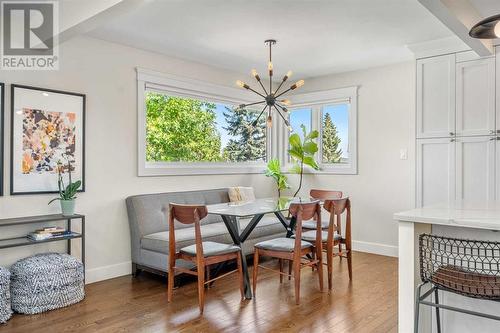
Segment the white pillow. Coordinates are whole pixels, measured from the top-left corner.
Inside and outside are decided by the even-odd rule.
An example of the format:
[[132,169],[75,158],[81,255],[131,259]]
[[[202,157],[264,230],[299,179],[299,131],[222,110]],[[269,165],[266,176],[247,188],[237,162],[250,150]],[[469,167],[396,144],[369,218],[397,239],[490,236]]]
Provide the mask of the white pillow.
[[230,201],[233,202],[247,201],[251,201],[255,200],[255,198],[254,191],[252,187],[230,187],[228,191]]

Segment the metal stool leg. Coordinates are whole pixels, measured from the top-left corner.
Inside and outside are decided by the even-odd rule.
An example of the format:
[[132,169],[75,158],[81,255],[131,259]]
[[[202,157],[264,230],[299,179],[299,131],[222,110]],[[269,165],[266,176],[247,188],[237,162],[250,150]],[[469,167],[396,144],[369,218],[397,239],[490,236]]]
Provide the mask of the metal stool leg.
[[[437,328],[437,333],[441,333],[441,326],[440,315],[440,311],[439,307],[437,307],[435,308],[436,312],[436,316]],[[438,304],[439,304],[438,288],[434,290],[435,299],[435,303]]]
[[423,284],[419,284],[416,290],[415,303],[415,310],[414,329],[414,333],[418,333],[419,319],[419,311],[420,301],[421,289],[424,284],[422,283]]

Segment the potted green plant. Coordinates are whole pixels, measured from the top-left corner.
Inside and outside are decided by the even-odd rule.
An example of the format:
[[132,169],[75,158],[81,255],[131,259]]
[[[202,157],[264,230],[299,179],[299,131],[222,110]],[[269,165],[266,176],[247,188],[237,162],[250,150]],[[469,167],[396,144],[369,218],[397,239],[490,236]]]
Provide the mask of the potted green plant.
[[63,175],[65,167],[62,162],[58,162],[57,166],[58,178],[58,183],[59,197],[53,199],[49,201],[49,205],[53,202],[59,200],[61,207],[62,215],[67,216],[74,215],[75,209],[75,204],[76,194],[81,185],[81,181],[72,182],[71,169],[71,163],[68,159],[67,170],[68,170],[69,182],[67,186],[64,185]]
[[302,187],[303,179],[304,167],[309,166],[315,170],[319,170],[319,167],[314,158],[314,156],[318,151],[318,146],[315,140],[319,135],[318,131],[314,130],[309,133],[306,132],[306,128],[302,123],[301,127],[303,134],[303,142],[297,133],[292,134],[289,138],[290,149],[288,151],[292,160],[293,164],[290,172],[300,175],[299,185],[293,197],[296,197]]
[[281,197],[281,191],[290,187],[287,181],[287,176],[282,172],[280,162],[278,159],[274,158],[267,163],[267,168],[265,172],[266,177],[271,177],[275,180],[278,193],[278,197]]

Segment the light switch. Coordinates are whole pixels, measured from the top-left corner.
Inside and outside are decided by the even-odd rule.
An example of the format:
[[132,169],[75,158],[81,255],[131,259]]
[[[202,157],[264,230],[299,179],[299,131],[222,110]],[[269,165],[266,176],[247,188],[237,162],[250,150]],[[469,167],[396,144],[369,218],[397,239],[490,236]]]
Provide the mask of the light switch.
[[401,150],[400,148],[400,159],[403,160],[407,160],[408,156],[407,155],[407,150],[406,148],[402,148]]

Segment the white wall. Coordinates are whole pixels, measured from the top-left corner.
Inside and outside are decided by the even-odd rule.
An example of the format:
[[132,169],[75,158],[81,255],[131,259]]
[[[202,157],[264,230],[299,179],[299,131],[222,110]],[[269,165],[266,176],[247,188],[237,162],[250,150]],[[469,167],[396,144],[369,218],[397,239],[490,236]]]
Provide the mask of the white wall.
[[[253,186],[260,197],[274,195],[272,181],[262,175],[190,176],[137,178],[136,66],[231,86],[242,75],[90,38],[77,38],[60,45],[60,70],[56,72],[4,71],[0,72],[0,82],[6,83],[6,124],[10,123],[10,83],[16,83],[78,92],[87,94],[86,171],[86,192],[79,195],[76,210],[87,215],[87,277],[89,282],[130,273],[130,238],[124,198],[134,194],[223,187],[236,185]],[[410,161],[399,161],[399,149],[410,145],[410,119],[414,106],[414,90],[413,67],[410,63],[376,69],[308,80],[304,92],[346,86],[359,85],[359,175],[349,176],[307,176],[306,191],[311,187],[342,189],[353,197],[354,238],[357,246],[366,246],[366,242],[381,243],[389,246],[374,248],[392,252],[397,243],[397,229],[391,213],[412,207],[410,184],[411,174]],[[5,142],[5,196],[0,199],[0,217],[10,217],[34,214],[58,213],[58,205],[47,206],[50,195],[8,196],[9,142]],[[0,265],[7,265],[19,258],[28,255],[34,249],[27,247],[9,250],[0,250]],[[39,245],[40,250],[53,249],[53,245]],[[6,126],[6,139],[10,134],[10,127]],[[3,232],[0,237],[8,236]]]
[[[272,196],[271,180],[262,175],[193,176],[141,178],[137,177],[137,139],[136,66],[232,86],[240,75],[225,72],[202,65],[178,60],[139,50],[88,38],[77,38],[62,44],[60,51],[60,70],[56,72],[28,71],[22,72],[4,71],[0,72],[0,82],[6,82],[6,124],[10,124],[10,83],[16,83],[78,92],[87,94],[86,153],[86,192],[78,195],[76,210],[87,215],[87,265],[89,281],[109,276],[105,266],[111,266],[111,273],[126,274],[130,272],[130,237],[125,202],[127,196],[135,194],[225,187],[237,185],[254,186],[260,196]],[[8,170],[5,170],[6,183],[4,187],[6,194],[0,201],[0,217],[10,217],[34,214],[56,213],[60,211],[57,203],[47,207],[51,195],[9,196]],[[30,247],[0,251],[0,265],[6,265],[30,253]],[[10,151],[5,141],[5,167],[8,169]],[[6,139],[10,136],[10,126],[6,126]],[[50,248],[41,244],[41,249]]]
[[[306,84],[301,89],[301,93],[356,85],[359,87],[358,94],[358,175],[307,175],[307,187],[344,190],[351,198],[353,215],[353,234],[354,246],[362,250],[376,250],[388,254],[397,255],[397,227],[391,216],[395,212],[413,207],[414,199],[413,189],[414,169],[414,112],[415,107],[414,86],[414,63],[410,62],[383,67],[322,77],[306,80]],[[400,160],[400,149],[408,149],[408,160]],[[382,244],[386,246],[374,246],[370,243]]]

